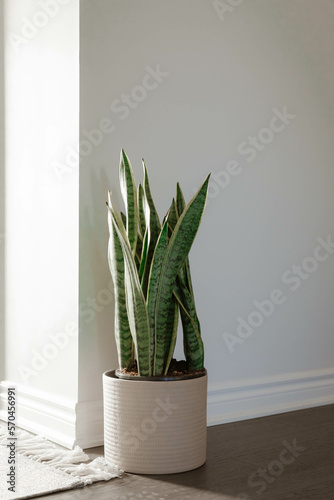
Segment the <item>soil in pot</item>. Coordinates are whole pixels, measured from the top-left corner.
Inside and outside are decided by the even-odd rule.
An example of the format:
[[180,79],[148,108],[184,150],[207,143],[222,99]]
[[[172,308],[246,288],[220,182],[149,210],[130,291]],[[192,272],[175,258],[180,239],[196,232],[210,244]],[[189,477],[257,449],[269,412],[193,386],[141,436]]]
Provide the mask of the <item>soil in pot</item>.
[[[206,369],[204,368],[200,370],[193,370],[189,369],[187,364],[185,360],[177,360],[174,358],[172,358],[166,377],[171,378],[183,378],[200,376],[206,374]],[[116,375],[134,377],[138,377],[138,371],[137,364],[136,360],[126,368],[121,369],[116,371]],[[153,376],[148,378],[154,379],[156,377]],[[157,377],[158,378],[162,377]]]

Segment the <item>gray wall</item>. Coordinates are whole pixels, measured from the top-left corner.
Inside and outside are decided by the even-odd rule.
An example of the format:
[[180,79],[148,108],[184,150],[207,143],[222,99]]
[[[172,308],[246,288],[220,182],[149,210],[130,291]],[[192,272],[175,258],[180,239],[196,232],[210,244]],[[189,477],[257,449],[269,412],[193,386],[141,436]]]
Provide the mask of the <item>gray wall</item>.
[[[198,0],[165,1],[161,0],[82,0],[81,5],[81,140],[87,140],[87,132],[99,127],[105,117],[112,121],[112,129],[94,137],[96,145],[83,144],[80,178],[80,286],[81,302],[107,288],[110,280],[107,259],[106,190],[110,188],[119,207],[118,166],[120,148],[124,147],[132,161],[137,183],[142,177],[140,158],[144,155],[151,177],[151,185],[161,217],[165,213],[175,192],[176,181],[180,181],[188,201],[208,172],[213,172],[208,206],[190,257],[196,297],[206,351],[205,363],[209,371],[211,388],[285,380],[333,371],[334,287],[334,255],[320,249],[319,260],[307,260],[318,246],[317,238],[334,237],[333,224],[334,193],[333,146],[333,23],[334,5],[331,1],[294,0],[242,2],[225,13],[210,1]],[[89,360],[101,370],[116,367],[113,336],[113,312],[110,306],[102,308],[89,323],[81,318],[80,377],[81,397],[92,399],[100,374],[85,370]],[[251,315],[249,321],[261,326],[245,328],[237,335],[238,317],[245,319],[256,309],[254,302],[268,299],[271,295],[277,304],[268,305],[268,318],[259,313]],[[165,74],[155,79],[145,75],[159,68]],[[285,109],[288,117],[276,119]],[[306,272],[292,266],[305,265]],[[180,341],[176,353],[183,354]]]

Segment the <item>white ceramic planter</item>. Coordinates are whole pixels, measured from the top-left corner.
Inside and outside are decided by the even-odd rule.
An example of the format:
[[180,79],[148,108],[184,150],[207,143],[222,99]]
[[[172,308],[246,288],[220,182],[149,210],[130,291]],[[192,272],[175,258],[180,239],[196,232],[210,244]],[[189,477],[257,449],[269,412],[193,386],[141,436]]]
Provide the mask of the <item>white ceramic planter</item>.
[[195,378],[167,381],[140,379],[130,380],[117,378],[114,371],[109,371],[103,374],[104,409],[104,433],[105,459],[112,464],[116,465],[127,472],[147,474],[164,474],[182,472],[194,469],[204,464],[206,457],[206,444],[207,430],[206,426],[207,396],[207,374]]

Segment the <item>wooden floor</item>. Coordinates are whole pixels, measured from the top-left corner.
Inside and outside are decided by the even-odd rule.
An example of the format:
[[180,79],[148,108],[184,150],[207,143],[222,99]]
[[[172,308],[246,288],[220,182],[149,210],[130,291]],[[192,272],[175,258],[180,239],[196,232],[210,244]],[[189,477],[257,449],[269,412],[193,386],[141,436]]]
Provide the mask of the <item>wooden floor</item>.
[[[239,422],[216,426],[208,428],[208,452],[206,464],[199,469],[186,473],[161,476],[144,476],[125,474],[123,478],[97,483],[78,490],[44,496],[52,500],[86,500],[90,499],[107,500],[205,500],[213,499],[234,500],[334,500],[334,405],[321,407]],[[87,450],[91,456],[103,455],[103,447]]]

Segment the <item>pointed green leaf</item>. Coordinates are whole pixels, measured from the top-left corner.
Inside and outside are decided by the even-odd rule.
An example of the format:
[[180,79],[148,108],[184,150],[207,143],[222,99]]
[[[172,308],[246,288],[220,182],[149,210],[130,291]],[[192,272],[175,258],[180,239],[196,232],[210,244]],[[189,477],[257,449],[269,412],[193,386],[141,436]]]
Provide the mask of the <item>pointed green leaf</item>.
[[177,210],[179,216],[182,214],[186,205],[184,197],[180,186],[178,182],[177,184],[176,200],[176,204]]
[[124,284],[124,262],[122,249],[116,232],[110,219],[110,215],[108,214],[110,234],[108,249],[108,258],[110,270],[112,276],[114,287],[115,310],[114,321],[114,330],[116,343],[117,347],[119,367],[124,368],[128,366],[132,360],[132,338],[129,325],[126,304]]
[[[189,264],[189,257],[187,257],[185,263],[178,276],[177,280],[179,293],[179,299],[183,301],[180,307],[181,319],[183,327],[183,337],[184,351],[187,362],[190,369],[199,369],[203,368],[204,358],[204,350],[200,330],[200,324],[197,316]],[[183,213],[186,205],[182,190],[178,182],[177,184],[176,203],[179,216]]]
[[138,200],[139,218],[139,222],[140,232],[143,238],[146,230],[145,211],[145,205],[146,201],[145,197],[144,190],[141,184],[139,184],[138,187]]
[[147,228],[145,234],[143,242],[141,258],[141,261],[139,271],[139,279],[141,283],[142,279],[142,278],[146,264],[147,253],[148,249],[149,233],[149,228]]
[[133,172],[129,159],[123,149],[122,149],[120,157],[120,182],[121,192],[125,206],[126,212],[126,229],[133,256],[136,250],[136,246],[138,231],[138,217],[137,192],[134,179]]
[[140,263],[141,260],[142,250],[143,241],[140,234],[138,234],[136,250],[135,257],[137,257]]
[[202,185],[186,207],[179,219],[176,225],[169,241],[162,265],[158,288],[155,311],[155,334],[154,375],[161,375],[164,371],[165,365],[167,360],[168,352],[166,352],[166,335],[168,343],[170,334],[167,330],[168,319],[168,315],[170,307],[170,302],[177,275],[182,267],[189,252],[199,227],[204,209],[207,196],[208,184],[210,175],[205,180]]
[[124,228],[126,228],[126,217],[124,213],[122,212],[120,212],[122,223],[123,221]]
[[156,227],[158,231],[158,236],[161,228],[160,223],[159,216],[155,207],[150,188],[148,174],[144,159],[142,159],[143,168],[144,174],[144,189],[145,195],[150,211],[150,220],[151,232],[153,228],[154,230],[154,226]]
[[193,294],[189,290],[186,281],[186,277],[184,273],[180,273],[177,277],[176,284],[183,298],[183,302],[189,314],[196,324],[198,329],[200,333],[200,324],[197,315]]
[[143,202],[145,218],[146,227],[149,227],[149,245],[147,255],[147,261],[146,266],[143,277],[142,283],[142,287],[145,297],[147,297],[147,292],[149,276],[153,256],[154,252],[161,229],[159,217],[154,204],[150,189],[148,174],[144,160],[142,160],[143,164],[144,176],[144,191]]
[[178,276],[176,285],[173,292],[180,305],[181,318],[183,329],[183,341],[186,360],[190,369],[202,369],[204,362],[204,349],[201,337],[200,324],[197,315],[193,298],[184,282],[182,282]]
[[108,208],[111,215],[111,221],[119,239],[123,254],[125,266],[125,281],[126,305],[130,329],[135,346],[139,375],[144,376],[151,376],[150,339],[150,332],[147,309],[145,299],[140,284],[135,262],[131,250],[129,242],[121,221],[110,200]]
[[[176,203],[178,215],[180,216],[183,212],[185,208],[186,205],[182,190],[178,182],[177,184]],[[188,256],[185,261],[184,267],[184,271],[183,271],[186,277],[186,282],[189,290],[193,297],[193,290],[191,277],[189,261],[189,260]]]
[[165,222],[160,233],[153,256],[152,263],[150,271],[148,288],[147,299],[147,306],[149,319],[150,331],[150,342],[152,361],[153,365],[153,360],[155,341],[155,316],[156,300],[161,269],[162,264],[165,254],[167,247],[167,231],[168,229],[167,222]]
[[174,229],[179,218],[176,206],[175,200],[173,197],[171,205],[168,212],[167,218],[170,231],[170,236]]

